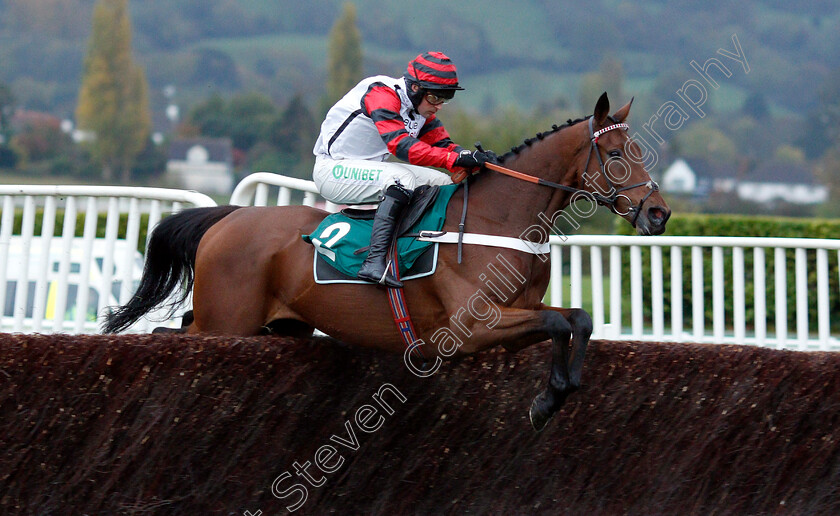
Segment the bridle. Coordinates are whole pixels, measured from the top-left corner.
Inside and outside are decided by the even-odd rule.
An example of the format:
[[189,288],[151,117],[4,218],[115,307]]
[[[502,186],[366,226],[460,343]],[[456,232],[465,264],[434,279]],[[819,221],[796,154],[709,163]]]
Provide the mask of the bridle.
[[[659,191],[659,186],[655,181],[651,180],[634,184],[617,187],[610,178],[606,171],[606,165],[601,155],[598,140],[602,135],[610,131],[619,129],[628,130],[630,125],[623,123],[615,123],[594,132],[593,123],[594,117],[590,117],[588,122],[591,145],[584,169],[584,174],[588,171],[593,152],[596,155],[601,173],[605,179],[611,193],[607,196],[594,192],[564,185],[512,170],[490,162],[483,165],[487,168],[511,177],[573,193],[581,194],[599,205],[605,206],[618,215],[625,216],[635,213],[631,221],[632,226],[635,227],[638,218],[642,211],[643,205],[654,192]],[[622,192],[647,185],[649,190],[635,207],[630,198]],[[619,198],[624,198],[629,206],[626,212],[621,212],[617,207]],[[611,121],[616,122],[611,117]]]

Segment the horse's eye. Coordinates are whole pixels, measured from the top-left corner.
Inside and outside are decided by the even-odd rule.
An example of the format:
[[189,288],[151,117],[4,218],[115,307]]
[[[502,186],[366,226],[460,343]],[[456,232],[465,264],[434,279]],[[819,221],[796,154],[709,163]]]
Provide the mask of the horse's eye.
[[612,158],[620,158],[621,156],[621,151],[619,150],[612,150],[608,152],[609,157]]

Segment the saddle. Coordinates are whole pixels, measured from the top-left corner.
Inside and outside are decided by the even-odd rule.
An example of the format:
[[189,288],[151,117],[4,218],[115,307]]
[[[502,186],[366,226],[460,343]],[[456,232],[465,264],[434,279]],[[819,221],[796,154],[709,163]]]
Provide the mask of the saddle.
[[[404,235],[413,225],[417,223],[425,212],[436,200],[440,191],[440,186],[422,185],[415,189],[411,198],[409,205],[406,207],[401,220],[397,228],[396,233],[398,237]],[[341,213],[352,219],[359,220],[373,220],[376,212],[376,208],[366,208],[364,209],[348,207],[341,210]],[[356,252],[362,252],[368,248],[364,247]]]
[[[302,235],[303,240],[314,245],[316,281],[320,283],[351,282],[363,282],[356,278],[365,256],[364,252],[368,250],[375,209],[346,208],[340,212],[330,215],[309,235]],[[439,186],[424,185],[416,189],[397,229],[397,246],[400,275],[404,280],[420,276],[412,269],[420,257],[425,256],[420,262],[426,263],[433,268],[421,275],[431,274],[436,266],[437,244],[416,238],[421,231],[440,231],[443,226],[448,204],[459,185]],[[330,268],[339,274],[329,274]]]

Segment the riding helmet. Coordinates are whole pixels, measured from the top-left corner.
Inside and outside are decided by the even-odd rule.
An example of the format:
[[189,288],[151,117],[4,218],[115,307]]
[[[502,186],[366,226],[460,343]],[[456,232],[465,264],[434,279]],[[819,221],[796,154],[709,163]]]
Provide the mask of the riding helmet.
[[[404,76],[409,86],[409,95],[415,107],[419,105],[426,91],[433,90],[436,95],[446,98],[453,98],[456,90],[464,90],[459,85],[456,67],[449,57],[441,52],[427,52],[419,55],[408,63],[407,72]],[[421,89],[417,92],[411,92],[411,84],[418,84]]]

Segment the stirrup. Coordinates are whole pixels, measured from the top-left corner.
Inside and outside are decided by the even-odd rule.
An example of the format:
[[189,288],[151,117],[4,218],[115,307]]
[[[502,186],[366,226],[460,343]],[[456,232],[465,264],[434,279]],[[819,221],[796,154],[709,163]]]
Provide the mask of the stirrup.
[[356,276],[367,281],[390,288],[403,288],[403,283],[389,274],[390,264],[393,263],[389,261],[384,268],[384,271],[378,279],[375,274],[370,273],[366,275],[362,271]]
[[378,284],[383,285],[389,288],[403,288],[403,283],[395,277],[389,274],[391,262],[389,261],[382,276],[378,282]]

